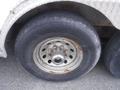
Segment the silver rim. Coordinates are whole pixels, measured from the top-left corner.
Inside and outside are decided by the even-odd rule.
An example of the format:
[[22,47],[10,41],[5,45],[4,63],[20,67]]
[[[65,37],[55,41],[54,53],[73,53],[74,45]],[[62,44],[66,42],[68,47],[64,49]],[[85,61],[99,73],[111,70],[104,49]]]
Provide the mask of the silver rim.
[[79,66],[80,66],[81,62],[83,58],[83,52],[81,47],[77,43],[70,39],[61,37],[55,37],[53,38],[49,38],[45,40],[42,42],[41,42],[37,45],[36,46],[33,53],[33,59],[36,65],[42,70],[48,73],[57,74],[64,74],[70,72],[74,70]]

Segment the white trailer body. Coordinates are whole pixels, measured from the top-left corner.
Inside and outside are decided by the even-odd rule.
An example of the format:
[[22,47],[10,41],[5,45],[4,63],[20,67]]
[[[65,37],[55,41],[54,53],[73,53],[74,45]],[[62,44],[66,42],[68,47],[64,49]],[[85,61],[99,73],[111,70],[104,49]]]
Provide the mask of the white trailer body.
[[50,3],[65,1],[75,2],[77,3],[81,3],[89,6],[99,11],[100,12],[110,20],[113,25],[114,26],[119,29],[120,29],[120,0],[1,0],[0,7],[1,14],[0,15],[0,42],[1,40],[0,47],[0,57],[7,57],[7,54],[5,48],[5,43],[6,37],[10,29],[16,21],[26,13],[31,10],[39,6]]

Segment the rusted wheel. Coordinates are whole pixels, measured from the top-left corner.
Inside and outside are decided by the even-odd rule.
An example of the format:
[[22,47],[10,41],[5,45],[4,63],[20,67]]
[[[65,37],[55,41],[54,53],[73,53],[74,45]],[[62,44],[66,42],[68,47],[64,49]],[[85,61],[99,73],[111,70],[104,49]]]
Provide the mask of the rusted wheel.
[[63,80],[69,80],[83,75],[88,72],[95,66],[99,59],[101,51],[101,47],[100,43],[99,38],[93,27],[86,21],[79,16],[78,15],[66,12],[54,12],[50,13],[46,13],[38,16],[29,21],[22,29],[20,33],[17,38],[15,48],[17,56],[23,67],[36,76],[43,79],[56,81]]

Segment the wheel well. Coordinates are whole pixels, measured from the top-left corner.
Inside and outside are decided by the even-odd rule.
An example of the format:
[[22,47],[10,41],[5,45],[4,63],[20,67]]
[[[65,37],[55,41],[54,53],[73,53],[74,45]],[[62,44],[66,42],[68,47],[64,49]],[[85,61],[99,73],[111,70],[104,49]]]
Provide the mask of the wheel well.
[[22,27],[32,18],[38,15],[42,14],[46,12],[57,11],[67,11],[75,13],[79,15],[85,19],[89,22],[96,27],[100,27],[100,26],[104,27],[105,26],[109,27],[113,27],[111,23],[108,18],[105,17],[107,16],[105,16],[97,10],[89,6],[79,3],[65,1],[63,2],[58,2],[50,3],[43,5],[31,10],[25,14],[20,18],[16,21],[9,31],[5,42],[5,46],[8,53],[9,53],[9,49],[7,48],[12,48],[10,49],[14,50],[14,47],[15,41]]

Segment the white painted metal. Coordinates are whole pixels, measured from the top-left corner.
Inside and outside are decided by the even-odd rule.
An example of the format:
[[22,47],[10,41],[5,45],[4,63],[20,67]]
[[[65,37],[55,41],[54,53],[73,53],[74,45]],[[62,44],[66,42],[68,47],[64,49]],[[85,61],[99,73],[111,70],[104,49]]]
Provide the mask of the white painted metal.
[[71,1],[85,4],[92,7],[96,9],[105,15],[111,22],[116,28],[120,29],[120,0],[1,0],[0,3],[0,13],[1,11],[0,18],[0,42],[1,40],[0,45],[0,57],[7,57],[7,55],[4,44],[5,44],[5,41],[7,34],[11,27],[15,22],[15,21],[27,12],[32,9],[38,6],[52,2],[61,1]]

